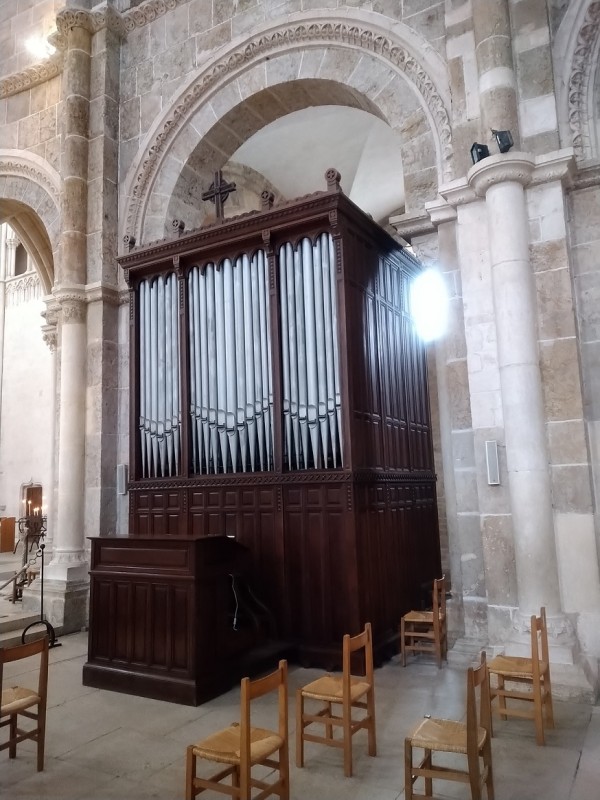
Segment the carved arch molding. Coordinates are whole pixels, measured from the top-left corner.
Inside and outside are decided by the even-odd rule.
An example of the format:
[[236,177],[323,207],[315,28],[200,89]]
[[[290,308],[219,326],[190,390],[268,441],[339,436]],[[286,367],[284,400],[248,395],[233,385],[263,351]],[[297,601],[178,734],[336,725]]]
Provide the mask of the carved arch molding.
[[600,144],[593,141],[592,128],[594,113],[593,83],[598,63],[597,57],[600,50],[600,1],[590,3],[578,32],[572,57],[568,88],[568,118],[573,140],[573,146],[577,160],[584,160],[594,157],[600,157],[600,152],[594,151]]
[[363,23],[358,24],[320,19],[319,21],[304,21],[290,22],[257,36],[252,40],[232,50],[203,70],[174,105],[168,111],[143,153],[134,166],[130,178],[125,217],[125,233],[140,240],[144,211],[156,177],[173,141],[202,102],[240,74],[266,57],[294,49],[327,45],[357,48],[381,59],[395,70],[402,73],[414,87],[428,112],[439,146],[439,165],[440,179],[449,179],[452,153],[452,138],[449,114],[443,99],[432,79],[416,58],[410,54],[400,41],[368,27]]
[[0,179],[2,186],[0,193],[0,216],[5,217],[16,229],[19,237],[34,260],[45,292],[50,291],[54,281],[54,254],[57,250],[59,239],[60,199],[60,179],[57,173],[39,156],[0,149]]

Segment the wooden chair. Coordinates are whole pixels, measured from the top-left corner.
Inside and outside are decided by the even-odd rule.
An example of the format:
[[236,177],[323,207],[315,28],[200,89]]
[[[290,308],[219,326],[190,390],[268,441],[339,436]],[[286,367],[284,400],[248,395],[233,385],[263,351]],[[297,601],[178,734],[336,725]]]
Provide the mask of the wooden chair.
[[[33,739],[37,744],[37,770],[42,771],[44,767],[45,730],[47,697],[49,641],[47,635],[32,642],[0,649],[0,684],[1,690],[0,713],[0,727],[9,727],[9,741],[0,744],[0,750],[9,749],[9,758],[16,758],[17,744],[27,739]],[[4,665],[10,663],[38,655],[40,656],[38,683],[37,690],[16,686],[4,688]],[[19,727],[19,716],[35,721],[35,728],[25,730]]]
[[[247,676],[241,680],[241,710],[240,721],[192,745],[187,747],[186,786],[186,800],[191,800],[198,794],[208,789],[229,795],[240,800],[250,800],[254,788],[261,789],[255,800],[277,795],[284,800],[289,800],[288,700],[287,661],[281,660],[277,670],[271,674],[251,681]],[[278,730],[270,730],[251,726],[251,701],[277,689],[278,694]],[[228,766],[207,778],[197,777],[197,759],[205,760]],[[259,765],[277,770],[277,780],[268,783],[252,775],[252,768]],[[231,775],[231,784],[221,782]]]
[[[490,691],[493,712],[498,714],[504,720],[510,716],[535,720],[536,740],[538,745],[545,745],[544,724],[553,729],[554,723],[545,607],[541,607],[540,617],[533,615],[531,619],[531,658],[500,655],[492,659],[489,664],[490,677],[496,675],[496,685],[490,685]],[[507,698],[522,701],[518,707],[507,706]],[[522,702],[529,703],[530,707],[523,707]],[[498,707],[492,702],[498,698]],[[505,685],[508,681],[510,688]]]
[[[336,676],[328,674],[298,689],[296,696],[296,763],[298,767],[304,767],[304,742],[309,741],[340,748],[344,750],[344,775],[349,778],[352,774],[352,736],[358,731],[364,728],[368,733],[368,752],[370,756],[376,756],[375,712],[371,623],[366,623],[364,631],[353,637],[347,634],[343,637],[343,673]],[[351,658],[353,653],[360,654],[361,650],[364,658],[365,676],[351,676]],[[325,725],[325,736],[305,732],[306,728],[313,723]],[[317,701],[323,705],[314,713],[306,713],[305,708],[306,699]],[[342,727],[342,738],[335,738],[333,734],[333,726]],[[367,712],[359,718],[353,718],[352,713],[353,708]],[[333,714],[333,705],[341,706],[340,715]]]
[[[471,800],[481,800],[483,785],[487,790],[487,800],[494,800],[491,742],[491,719],[488,674],[485,653],[481,653],[481,665],[467,670],[467,689],[466,722],[460,722],[426,717],[405,740],[405,800],[424,800],[433,796],[433,779],[457,781],[470,784]],[[467,770],[433,764],[433,751],[460,754],[467,757]],[[420,778],[424,778],[425,794],[414,794],[412,785]],[[424,756],[419,765],[413,765],[413,748],[423,748]],[[479,704],[479,715],[476,709]]]
[[402,665],[406,666],[406,652],[421,652],[434,654],[439,668],[442,666],[442,660],[447,658],[446,594],[445,587],[445,577],[433,580],[433,607],[431,611],[410,611],[402,617],[400,625],[400,636]]

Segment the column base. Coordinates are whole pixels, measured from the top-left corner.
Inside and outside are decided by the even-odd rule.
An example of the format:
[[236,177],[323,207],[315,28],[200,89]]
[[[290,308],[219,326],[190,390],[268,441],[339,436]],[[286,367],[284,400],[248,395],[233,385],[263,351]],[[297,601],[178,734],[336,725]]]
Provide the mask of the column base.
[[[551,670],[552,692],[555,699],[591,703],[595,703],[600,691],[600,678],[598,661],[587,658],[581,651],[571,619],[563,613],[547,615],[548,643]],[[511,624],[497,642],[487,648],[489,657],[502,653],[510,656],[531,657],[530,616],[515,609],[511,615]],[[497,629],[495,639],[499,633]]]
[[[67,580],[54,580],[45,576],[43,606],[45,619],[53,626],[57,633],[64,634],[78,631],[87,628],[88,620],[89,592],[89,581],[85,572],[85,580],[80,580],[74,575],[69,575]],[[42,582],[38,579],[23,591],[22,607],[23,611],[40,613],[41,604],[40,590]]]

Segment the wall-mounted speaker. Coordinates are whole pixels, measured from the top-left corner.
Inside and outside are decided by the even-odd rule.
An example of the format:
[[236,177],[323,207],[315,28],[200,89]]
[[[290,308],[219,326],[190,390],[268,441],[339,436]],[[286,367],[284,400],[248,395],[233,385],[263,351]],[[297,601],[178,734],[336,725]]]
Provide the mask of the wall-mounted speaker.
[[127,494],[128,474],[128,468],[126,464],[118,464],[116,477],[117,493],[123,495]]
[[489,485],[499,485],[500,481],[497,442],[498,441],[492,440],[490,441],[485,441],[486,460],[487,472],[487,481]]

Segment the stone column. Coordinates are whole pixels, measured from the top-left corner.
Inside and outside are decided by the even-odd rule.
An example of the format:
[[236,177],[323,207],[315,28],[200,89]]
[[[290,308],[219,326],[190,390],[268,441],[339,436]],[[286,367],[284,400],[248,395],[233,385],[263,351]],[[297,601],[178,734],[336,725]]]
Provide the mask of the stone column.
[[64,11],[58,16],[57,25],[67,44],[64,59],[63,84],[63,115],[62,190],[61,200],[62,232],[55,297],[60,306],[60,404],[58,446],[58,486],[53,558],[47,569],[48,618],[64,630],[76,630],[85,625],[87,617],[88,566],[85,557],[84,518],[85,430],[87,363],[86,357],[87,345],[84,285],[87,278],[87,184],[91,46],[91,32],[88,13]]
[[478,0],[473,3],[473,24],[475,40],[475,51],[479,77],[479,87],[481,130],[483,140],[488,142],[492,129],[511,130],[515,144],[519,146],[519,127],[515,77],[512,58],[512,43],[508,0]]
[[523,628],[529,616],[545,606],[549,616],[559,616],[561,609],[552,508],[552,499],[537,337],[535,295],[529,256],[529,229],[524,187],[530,182],[535,164],[531,156],[521,153],[490,157],[473,166],[467,176],[469,183],[478,196],[485,197],[487,214],[501,391],[504,419],[509,488],[513,523],[519,605],[517,628]]
[[7,240],[8,228],[6,224],[0,225],[0,434],[1,436],[2,389],[4,350],[5,309],[6,296],[6,284],[8,253],[8,242]]

